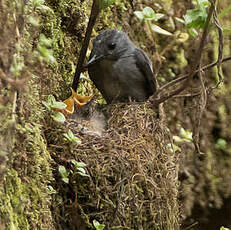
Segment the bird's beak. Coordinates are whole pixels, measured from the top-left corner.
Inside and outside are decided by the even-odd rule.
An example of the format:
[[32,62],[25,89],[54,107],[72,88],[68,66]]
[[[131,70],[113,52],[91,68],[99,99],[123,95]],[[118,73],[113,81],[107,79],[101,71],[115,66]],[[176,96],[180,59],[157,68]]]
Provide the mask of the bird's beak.
[[87,67],[88,67],[93,64],[94,64],[100,60],[105,56],[103,55],[98,55],[100,56],[94,55],[88,62],[86,66]]

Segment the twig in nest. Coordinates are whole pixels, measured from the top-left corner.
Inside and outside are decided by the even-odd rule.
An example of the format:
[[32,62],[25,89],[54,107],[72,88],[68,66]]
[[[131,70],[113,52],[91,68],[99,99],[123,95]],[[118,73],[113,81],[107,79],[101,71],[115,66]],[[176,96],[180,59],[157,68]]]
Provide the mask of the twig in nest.
[[99,1],[97,0],[93,0],[93,4],[92,5],[90,18],[88,24],[86,31],[85,37],[83,43],[79,56],[77,65],[76,70],[73,81],[72,87],[76,92],[78,85],[81,72],[83,72],[83,65],[89,43],[93,28],[100,11]]

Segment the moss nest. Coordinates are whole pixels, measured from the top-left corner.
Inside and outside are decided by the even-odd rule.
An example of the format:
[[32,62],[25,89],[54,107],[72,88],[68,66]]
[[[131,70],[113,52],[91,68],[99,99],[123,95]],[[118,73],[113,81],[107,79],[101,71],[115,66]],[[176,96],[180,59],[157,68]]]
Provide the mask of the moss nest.
[[[178,184],[177,178],[178,172],[178,158],[176,153],[169,151],[168,147],[171,141],[166,128],[162,124],[156,117],[152,103],[142,103],[116,104],[104,107],[107,118],[107,128],[100,136],[95,132],[83,132],[83,128],[76,119],[67,121],[66,129],[71,128],[73,133],[81,139],[81,144],[74,146],[64,144],[62,137],[56,130],[48,130],[47,134],[53,139],[49,145],[50,151],[55,153],[54,158],[58,165],[63,165],[68,169],[73,171],[70,161],[73,159],[86,163],[89,178],[84,178],[72,172],[68,186],[64,184],[61,186],[56,184],[58,192],[61,197],[66,197],[62,211],[66,213],[67,219],[60,221],[63,227],[71,226],[75,229],[93,229],[92,223],[94,219],[101,223],[106,225],[106,229],[179,229],[179,216],[177,196]],[[85,227],[81,228],[79,226],[80,219],[85,223]],[[78,213],[77,222],[76,215],[72,213]],[[56,212],[56,218],[59,218]]]

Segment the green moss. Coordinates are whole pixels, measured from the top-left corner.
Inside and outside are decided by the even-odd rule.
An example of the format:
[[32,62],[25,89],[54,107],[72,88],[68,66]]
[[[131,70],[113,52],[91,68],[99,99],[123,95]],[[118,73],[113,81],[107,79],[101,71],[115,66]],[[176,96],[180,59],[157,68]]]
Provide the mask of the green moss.
[[48,191],[48,186],[52,179],[52,175],[50,163],[50,156],[46,149],[46,145],[41,134],[40,126],[35,125],[30,127],[26,126],[18,126],[17,129],[19,134],[24,136],[27,140],[25,140],[21,143],[16,143],[16,145],[13,154],[15,157],[11,164],[17,169],[9,168],[6,175],[4,177],[4,186],[0,186],[0,216],[9,229],[31,229],[31,225],[35,227],[32,229],[39,229],[50,227],[49,229],[52,229],[52,219],[50,211],[50,200],[51,198]]
[[25,192],[25,184],[23,184],[16,171],[12,169],[8,172],[5,182],[5,186],[4,191],[2,187],[1,188],[0,194],[1,198],[0,203],[0,208],[1,218],[8,227],[8,229],[29,229],[29,225],[25,215],[24,216],[25,203],[26,199],[25,195],[27,195]]

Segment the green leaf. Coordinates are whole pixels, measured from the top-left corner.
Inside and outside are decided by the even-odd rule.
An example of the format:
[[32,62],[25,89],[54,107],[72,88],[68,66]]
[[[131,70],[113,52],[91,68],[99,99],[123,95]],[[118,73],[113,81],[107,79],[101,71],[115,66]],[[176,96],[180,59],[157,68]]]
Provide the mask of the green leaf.
[[82,143],[80,139],[77,137],[73,137],[72,141],[76,143],[77,144],[81,144]]
[[229,230],[229,228],[226,228],[222,226],[220,229],[221,230]]
[[72,131],[69,129],[68,132],[68,136],[72,138],[74,138],[75,137]]
[[66,120],[65,116],[60,112],[55,112],[57,113],[53,113],[55,114],[50,116],[56,121],[60,123],[64,123]]
[[188,130],[185,130],[185,129],[181,127],[180,130],[180,136],[186,140],[191,141],[193,141],[192,134],[192,132]]
[[49,95],[48,98],[48,102],[49,104],[53,104],[56,100],[54,96],[53,95]]
[[84,168],[80,167],[78,167],[77,170],[82,173],[85,174],[86,174],[86,172]]
[[69,178],[62,178],[62,181],[67,184],[69,183]]
[[76,167],[77,170],[79,167],[86,167],[86,164],[83,162],[78,162],[75,160],[71,160],[72,164]]
[[84,177],[88,177],[90,176],[86,174],[81,172],[78,172],[78,174]]
[[207,8],[209,5],[210,7],[210,2],[207,0],[197,0],[198,6],[198,7]]
[[42,104],[49,110],[51,110],[51,105],[49,103],[42,101]]
[[62,177],[67,177],[68,175],[68,173],[65,167],[61,165],[60,164],[58,169],[61,176]]
[[77,137],[75,136],[71,130],[69,130],[68,133],[66,133],[64,134],[65,138],[69,140],[70,142],[74,142],[78,144],[81,144],[81,140]]
[[96,230],[102,230],[106,227],[105,226],[104,224],[100,224],[98,221],[94,220],[93,221],[93,226],[94,226]]
[[86,167],[86,164],[83,162],[77,162],[79,168],[80,167]]
[[174,144],[172,145],[174,152],[178,151],[181,151],[181,148],[178,146]]
[[157,25],[151,24],[151,29],[156,32],[160,34],[167,35],[168,36],[172,36],[173,34],[165,30],[158,26]]
[[71,160],[71,162],[76,168],[76,170],[79,166],[78,167],[78,162],[75,160]]
[[54,101],[52,105],[51,103],[51,108],[56,109],[65,109],[67,105],[65,103],[61,102],[59,102],[55,101],[55,103]]
[[86,166],[86,164],[82,162],[78,162],[75,160],[71,160],[71,162],[75,167],[78,171],[77,173],[82,176],[87,177],[89,177],[89,175],[87,175],[85,170],[86,169],[82,168]]
[[69,173],[64,166],[60,165],[58,169],[61,176],[63,182],[68,183],[69,183],[69,178],[68,177]]
[[168,150],[172,153],[173,153],[177,151],[181,151],[181,148],[178,146],[174,144],[168,143],[167,146]]
[[173,136],[173,139],[175,143],[179,143],[179,144],[185,141],[180,137],[178,136]]
[[154,18],[155,17],[155,13],[154,10],[150,7],[145,7],[143,10],[143,14],[146,19],[146,17],[149,18]]
[[69,179],[68,176],[69,174],[64,166],[59,166],[59,168],[58,169],[61,176],[63,182],[65,183],[69,183]]
[[155,16],[156,19],[154,20],[156,21],[165,16],[164,14],[156,13]]
[[145,19],[144,18],[143,12],[139,11],[135,11],[134,14],[141,20]]
[[55,189],[51,186],[50,185],[48,186],[49,194],[56,194],[57,193]]
[[146,7],[142,10],[144,11],[135,11],[134,14],[141,20],[152,20],[156,21],[163,17],[164,15],[165,14],[155,13],[155,11],[150,7]]
[[70,138],[67,133],[65,133],[63,134],[66,139],[70,141]]
[[221,149],[225,150],[227,146],[227,141],[221,138],[219,138],[216,142],[215,146],[217,149]]
[[183,19],[176,17],[174,17],[176,21],[181,22],[179,23],[185,24],[185,21]]
[[186,24],[188,28],[197,28],[199,29],[204,27],[207,17],[207,13],[205,8],[203,7],[194,9],[191,10],[187,10],[185,17],[184,15],[185,24]]
[[198,31],[197,33],[196,29],[192,28],[189,28],[188,31],[189,34],[194,37],[198,36]]

